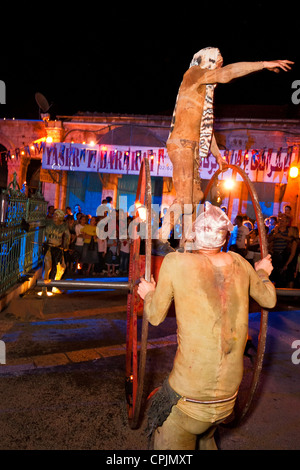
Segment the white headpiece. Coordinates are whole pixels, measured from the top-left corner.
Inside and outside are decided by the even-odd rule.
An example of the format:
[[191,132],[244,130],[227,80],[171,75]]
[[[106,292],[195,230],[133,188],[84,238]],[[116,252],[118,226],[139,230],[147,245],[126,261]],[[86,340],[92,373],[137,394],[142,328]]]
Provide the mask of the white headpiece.
[[192,233],[188,234],[186,238],[193,242],[193,250],[199,250],[203,249],[207,250],[211,250],[222,247],[226,240],[227,232],[233,230],[233,225],[225,212],[218,207],[213,205],[208,202],[205,202],[204,209],[194,222],[192,228]]
[[199,68],[212,70],[216,68],[216,63],[220,52],[218,48],[208,47],[202,49],[195,54],[194,54],[190,67],[195,66],[199,66],[201,67]]

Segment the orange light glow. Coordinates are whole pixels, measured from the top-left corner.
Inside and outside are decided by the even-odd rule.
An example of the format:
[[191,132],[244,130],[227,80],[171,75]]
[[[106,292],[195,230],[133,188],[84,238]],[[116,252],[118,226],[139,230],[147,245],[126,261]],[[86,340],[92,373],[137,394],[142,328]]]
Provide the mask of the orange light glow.
[[224,188],[228,190],[234,189],[233,188],[235,184],[235,183],[232,179],[228,179],[224,181]]
[[289,171],[289,176],[292,178],[297,178],[299,174],[299,168],[295,166],[292,166]]
[[141,220],[141,221],[145,222],[147,218],[147,211],[146,207],[145,207],[138,201],[136,201],[135,206],[139,216]]
[[[54,294],[51,292],[46,291],[46,295],[48,296],[52,296]],[[39,296],[43,296],[44,292],[43,294],[43,291],[41,291],[36,294]]]

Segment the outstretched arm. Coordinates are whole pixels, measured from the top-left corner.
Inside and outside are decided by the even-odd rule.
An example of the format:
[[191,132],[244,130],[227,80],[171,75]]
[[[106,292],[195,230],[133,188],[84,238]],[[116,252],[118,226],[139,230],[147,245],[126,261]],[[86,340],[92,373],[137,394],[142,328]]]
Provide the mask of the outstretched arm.
[[265,69],[278,73],[280,69],[287,71],[291,69],[291,66],[294,62],[287,60],[276,60],[274,61],[248,62],[242,62],[231,64],[221,68],[212,70],[204,70],[199,67],[193,67],[189,69],[191,75],[191,79],[196,81],[198,86],[204,84],[223,83],[227,83],[236,78],[242,77],[254,72],[256,72]]

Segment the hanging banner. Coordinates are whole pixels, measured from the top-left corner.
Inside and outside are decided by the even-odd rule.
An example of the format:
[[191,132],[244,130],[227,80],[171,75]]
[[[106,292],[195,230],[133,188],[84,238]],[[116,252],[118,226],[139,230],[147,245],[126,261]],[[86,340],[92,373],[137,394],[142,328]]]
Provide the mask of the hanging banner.
[[[252,182],[279,183],[286,184],[288,180],[288,172],[291,165],[296,160],[296,153],[293,146],[286,149],[271,149],[273,148],[259,150],[255,149],[247,150],[224,150],[220,152],[227,163],[238,166],[244,170]],[[200,161],[200,174],[202,179],[210,179],[218,168],[215,158],[211,155],[207,158]],[[232,174],[232,169],[224,173],[224,179],[230,178]],[[237,175],[235,180],[242,181],[241,177]]]
[[90,172],[110,173],[123,174],[139,175],[142,160],[146,155],[149,159],[151,176],[167,176],[172,177],[172,172],[173,168],[171,163],[164,148],[132,147],[129,148],[124,146],[89,145],[65,143],[53,143],[46,145],[43,151],[42,164],[42,168],[47,169],[56,170]]
[[[131,147],[122,146],[90,145],[66,143],[53,143],[45,145],[43,150],[42,169],[55,170],[89,172],[109,173],[138,175],[140,170],[141,162],[146,155],[149,159],[151,176],[172,177],[173,167],[165,148]],[[293,146],[285,149],[241,150],[221,150],[222,155],[228,164],[236,165],[242,168],[253,182],[287,183],[289,169],[296,157]],[[215,159],[210,153],[209,157],[200,161],[200,175],[202,179],[210,179],[218,167]],[[227,179],[231,176],[229,171],[223,176]],[[237,175],[237,180],[241,179]]]

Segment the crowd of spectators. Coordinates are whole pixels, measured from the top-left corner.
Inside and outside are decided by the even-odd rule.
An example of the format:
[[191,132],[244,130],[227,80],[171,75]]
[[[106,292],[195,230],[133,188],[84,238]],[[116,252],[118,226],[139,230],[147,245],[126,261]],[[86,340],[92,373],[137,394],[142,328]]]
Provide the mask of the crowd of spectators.
[[[268,251],[272,256],[273,269],[270,278],[277,288],[300,288],[300,247],[299,230],[297,226],[293,224],[293,219],[290,206],[286,205],[283,212],[279,212],[278,216],[273,215],[264,220],[268,246]],[[256,221],[250,221],[246,215],[237,215],[234,221],[235,226],[228,241],[226,249],[237,252],[247,259],[252,265],[260,259],[260,243],[258,230]]]
[[[97,210],[101,215],[82,214],[80,206],[75,206],[73,214],[71,207],[66,207],[64,221],[68,226],[70,234],[70,242],[68,250],[64,254],[66,266],[66,274],[76,273],[89,276],[94,275],[107,275],[109,276],[122,275],[128,276],[131,238],[123,236],[129,232],[123,229],[121,237],[119,237],[119,232],[120,224],[124,223],[128,225],[131,220],[123,211],[115,210],[111,207],[110,203],[103,199],[101,206]],[[47,219],[52,218],[55,210],[53,206],[49,206],[48,209]],[[102,235],[97,227],[104,218]],[[114,223],[110,224],[110,218]],[[113,233],[108,232],[113,229]]]
[[[75,206],[73,213],[69,206],[65,211],[65,221],[68,225],[70,233],[70,243],[69,248],[65,255],[65,260],[67,268],[66,273],[82,273],[88,275],[128,275],[130,251],[130,245],[132,241],[128,228],[132,218],[120,210],[113,209],[109,201],[103,200],[95,216],[82,214],[80,206]],[[270,278],[277,287],[290,288],[300,288],[300,243],[298,226],[294,225],[290,206],[286,205],[283,212],[265,219],[265,227],[268,245],[268,251],[272,256],[273,269]],[[223,249],[237,252],[249,261],[252,265],[260,259],[260,242],[256,220],[251,220],[245,215],[238,214],[234,221],[234,230],[229,236]],[[176,249],[179,245],[179,237],[171,235],[171,245]],[[99,236],[99,223],[104,219],[103,227],[106,233]],[[47,218],[53,217],[54,207],[49,205]],[[110,217],[114,222],[111,227],[109,223]]]

